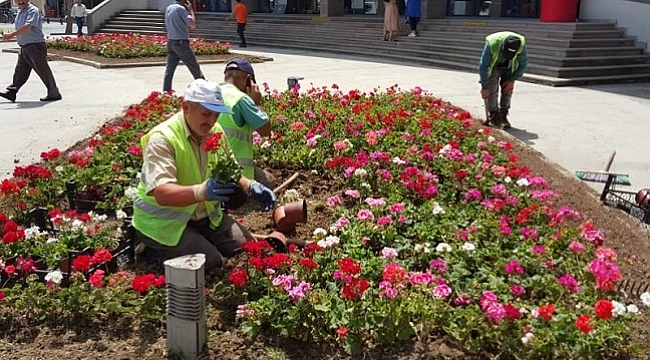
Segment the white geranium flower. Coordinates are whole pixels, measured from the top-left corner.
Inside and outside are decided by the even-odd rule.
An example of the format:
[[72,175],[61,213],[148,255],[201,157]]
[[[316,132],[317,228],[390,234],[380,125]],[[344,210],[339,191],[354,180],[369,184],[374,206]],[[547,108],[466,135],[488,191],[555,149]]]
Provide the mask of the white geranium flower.
[[650,292],[643,292],[645,293],[641,294],[640,298],[645,306],[648,307],[650,307]]
[[45,235],[45,233],[41,232],[39,227],[37,226],[33,226],[24,230],[25,238],[26,240],[30,240],[38,238],[42,235]]
[[489,143],[491,143],[497,140],[492,136],[489,136],[487,140],[488,140]]
[[627,311],[626,306],[622,303],[615,301],[611,301],[613,306],[613,312],[614,316],[620,316],[624,315]]
[[392,161],[393,163],[399,165],[404,165],[406,162],[401,159],[397,156],[392,159]]
[[520,186],[525,187],[529,186],[529,181],[525,178],[519,178],[521,179],[517,180],[516,184]]
[[126,212],[125,212],[122,210],[116,210],[116,218],[119,220],[125,219],[127,216]]
[[521,340],[524,346],[527,346],[534,338],[534,334],[530,333],[532,332],[527,332],[524,337],[521,338]]
[[354,175],[358,177],[365,178],[367,175],[367,171],[365,169],[359,168],[354,171]]
[[59,238],[53,237],[49,237],[46,242],[47,243],[52,243],[60,241],[57,239]]
[[61,165],[59,165],[55,167],[55,171],[58,172],[62,172],[64,169],[65,168]]
[[267,140],[268,141],[264,141],[260,146],[261,149],[263,149],[267,148],[271,146],[271,143]]
[[46,282],[52,282],[50,283],[60,284],[62,280],[62,274],[60,270],[54,270],[56,271],[49,272],[44,278]]
[[327,234],[327,230],[324,229],[319,227],[314,230],[312,235],[314,238],[323,239],[324,239]]
[[465,242],[462,247],[462,249],[468,251],[472,251],[476,248],[474,244],[467,242]]
[[633,304],[631,304],[627,306],[627,312],[631,314],[638,314],[639,312],[639,310],[637,306]]
[[126,198],[133,200],[137,195],[137,188],[135,187],[131,187],[131,186],[126,188],[124,193]]
[[439,150],[439,154],[445,154],[452,148],[450,144],[447,144]]
[[108,216],[104,214],[100,215],[96,213],[91,211],[89,214],[90,215],[93,222],[103,222],[107,220],[108,218]]
[[338,237],[331,235],[329,236],[328,236],[323,240],[318,241],[317,243],[320,247],[325,248],[333,246],[337,244],[339,244],[340,241],[339,237]]
[[75,219],[74,221],[73,219],[71,226],[71,230],[76,231],[80,230],[85,232],[86,228],[81,220]]
[[512,181],[511,177],[507,176],[504,178],[504,182],[507,183],[511,183]]
[[366,188],[371,188],[370,184],[366,182],[364,182],[360,184],[361,187]]
[[452,250],[451,246],[445,243],[441,243],[436,246],[436,251],[439,252],[451,252]]
[[434,202],[433,210],[433,214],[436,215],[441,214],[445,214],[445,210],[440,205],[438,202]]

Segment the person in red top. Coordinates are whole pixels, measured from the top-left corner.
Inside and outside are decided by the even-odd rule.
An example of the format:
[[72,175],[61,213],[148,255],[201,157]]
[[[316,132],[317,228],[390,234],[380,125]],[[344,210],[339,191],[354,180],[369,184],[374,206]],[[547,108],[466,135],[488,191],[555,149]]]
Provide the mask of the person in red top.
[[242,47],[247,47],[247,45],[244,33],[247,21],[247,16],[248,12],[247,7],[241,0],[235,0],[237,3],[232,12],[232,14],[227,17],[226,20],[229,20],[235,17],[237,24],[237,32],[240,38],[241,42],[239,46]]

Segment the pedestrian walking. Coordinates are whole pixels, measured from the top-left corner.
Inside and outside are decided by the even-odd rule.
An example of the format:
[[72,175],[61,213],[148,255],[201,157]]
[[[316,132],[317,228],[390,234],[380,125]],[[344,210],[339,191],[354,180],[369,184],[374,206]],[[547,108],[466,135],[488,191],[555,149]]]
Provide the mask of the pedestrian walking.
[[39,100],[44,101],[54,101],[61,100],[62,98],[50,67],[47,60],[47,52],[45,40],[42,30],[42,14],[36,6],[30,4],[28,0],[15,0],[19,10],[15,20],[15,31],[4,34],[1,41],[8,41],[16,37],[20,49],[11,84],[7,87],[5,92],[0,92],[0,96],[12,102],[15,102],[17,94],[20,89],[27,81],[32,71],[35,71],[47,88],[47,95]]
[[232,19],[234,17],[237,23],[237,33],[240,38],[240,42],[239,47],[247,47],[247,44],[244,33],[246,28],[248,11],[247,6],[243,4],[241,0],[235,0],[236,4],[232,12],[226,19],[227,21]]
[[405,14],[407,17],[410,27],[411,31],[408,37],[416,37],[419,35],[417,31],[417,25],[421,18],[421,0],[406,0],[406,9]]
[[74,20],[78,28],[77,33],[79,37],[83,36],[82,28],[83,28],[87,14],[87,10],[85,5],[83,4],[82,0],[77,0],[77,2],[72,6],[71,11],[71,16]]
[[[481,97],[487,101],[487,109],[490,115],[484,122],[503,129],[509,129],[511,125],[507,117],[509,112],[515,81],[520,79],[526,70],[528,61],[524,36],[514,32],[504,31],[487,35],[479,66],[479,70],[481,89]],[[502,93],[499,101],[499,89]]]
[[195,79],[204,77],[195,55],[191,49],[190,42],[189,29],[194,29],[196,25],[196,18],[191,3],[187,0],[175,0],[172,4],[167,7],[165,14],[165,22],[168,38],[166,49],[167,49],[167,60],[163,83],[163,91],[167,92],[172,90],[172,82],[175,71],[181,59]]
[[396,0],[384,0],[385,9],[384,14],[383,39],[385,41],[395,41],[394,33],[400,30],[399,17],[399,12]]

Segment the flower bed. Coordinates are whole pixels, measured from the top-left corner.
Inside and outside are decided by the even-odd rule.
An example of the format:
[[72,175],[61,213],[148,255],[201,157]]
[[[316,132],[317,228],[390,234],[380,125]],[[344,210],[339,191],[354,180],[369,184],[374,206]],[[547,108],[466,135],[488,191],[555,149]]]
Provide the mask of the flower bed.
[[[167,35],[146,35],[130,33],[128,34],[96,34],[89,37],[63,37],[52,40],[48,40],[47,45],[49,48],[66,49],[91,53],[111,58],[124,58],[147,57],[166,56],[167,52],[166,49]],[[231,43],[222,43],[218,41],[209,41],[199,38],[194,38],[190,40],[190,46],[195,55],[219,55],[229,53]]]
[[[267,93],[263,104],[273,120],[273,135],[267,139],[256,138],[256,157],[276,168],[303,168],[340,183],[343,190],[331,193],[327,202],[313,206],[329,206],[337,215],[314,232],[311,244],[300,250],[290,244],[286,255],[273,252],[266,242],[247,242],[243,265],[230,271],[228,293],[241,301],[236,313],[244,333],[251,335],[270,328],[282,336],[317,342],[338,342],[348,353],[355,353],[372,344],[390,345],[416,339],[443,338],[473,355],[521,358],[603,358],[631,351],[627,327],[639,308],[616,297],[614,290],[622,277],[615,262],[617,253],[604,246],[604,236],[589,220],[562,204],[545,180],[529,171],[506,142],[494,140],[488,128],[477,127],[469,114],[423,92],[418,88],[403,93],[396,86],[384,92],[341,92],[334,86],[330,89],[318,88]],[[140,135],[179,109],[179,99],[173,95],[153,93],[140,104],[133,105],[122,118],[104,126],[85,148],[65,153],[43,153],[43,163],[14,173],[15,179],[3,181],[0,206],[10,219],[28,219],[26,210],[39,203],[60,204],[66,182],[75,177],[80,184],[98,177],[113,190],[103,206],[116,211],[128,203],[141,162]],[[164,281],[154,275],[140,276],[80,272],[67,289],[56,289],[67,302],[49,299],[51,289],[40,283],[4,291],[0,309],[27,296],[49,298],[18,309],[48,316],[50,307],[57,306],[57,313],[80,314],[72,299],[88,290],[93,296],[75,300],[95,310],[88,315],[137,310],[149,319],[161,320],[165,312],[160,287]],[[4,257],[16,255],[4,248]],[[133,279],[129,288],[123,278]]]

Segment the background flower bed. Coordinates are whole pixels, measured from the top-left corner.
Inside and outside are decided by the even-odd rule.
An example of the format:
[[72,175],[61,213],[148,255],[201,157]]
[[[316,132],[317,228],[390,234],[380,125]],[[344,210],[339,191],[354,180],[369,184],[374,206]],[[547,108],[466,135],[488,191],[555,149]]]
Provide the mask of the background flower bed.
[[[53,49],[67,49],[77,51],[87,52],[110,58],[125,58],[148,57],[166,56],[166,49],[167,35],[145,35],[130,33],[128,34],[96,34],[89,37],[64,37],[47,41],[47,47]],[[218,41],[209,41],[199,38],[194,38],[190,40],[190,46],[196,56],[205,55],[220,55],[229,53],[231,43],[222,43]]]
[[[580,240],[578,222],[570,220],[560,236],[555,236],[556,228],[547,221],[574,214],[565,210],[558,218],[558,206],[549,206],[549,213],[541,211],[545,204],[540,204],[523,224],[512,224],[513,235],[504,235],[503,214],[514,219],[522,209],[539,202],[529,197],[527,187],[515,182],[519,177],[532,178],[508,153],[501,153],[508,143],[492,141],[472,127],[467,114],[431,97],[389,89],[387,93],[364,94],[353,92],[347,94],[311,89],[306,97],[287,92],[270,94],[265,105],[278,122],[279,132],[267,143],[261,142],[260,151],[267,164],[277,168],[287,167],[311,169],[341,185],[331,189],[330,205],[342,202],[329,208],[326,199],[311,206],[336,213],[331,223],[319,224],[339,240],[339,245],[322,250],[312,249],[311,259],[316,265],[308,264],[308,254],[294,252],[286,258],[274,256],[259,273],[251,268],[245,294],[251,301],[244,310],[254,310],[258,315],[240,318],[246,331],[272,326],[281,334],[319,341],[339,342],[352,352],[367,339],[372,343],[392,343],[403,337],[410,338],[416,333],[421,341],[446,336],[449,342],[474,353],[498,351],[498,345],[507,346],[508,353],[531,357],[540,351],[564,353],[583,351],[584,356],[595,357],[604,351],[626,350],[615,336],[623,335],[626,315],[608,320],[595,320],[594,305],[604,294],[593,289],[594,281],[584,269],[593,256],[592,247],[575,259],[564,258],[572,253],[566,248],[570,240]],[[177,99],[153,94],[146,101],[131,108],[122,121],[103,128],[93,147],[116,146],[113,151],[131,152],[137,163],[137,151],[130,147],[151,118],[154,123],[165,118],[167,109],[177,108]],[[380,285],[387,265],[396,272],[419,271],[425,276],[431,261],[438,257],[446,261],[450,269],[447,275],[435,274],[437,286],[448,285],[454,295],[467,292],[473,304],[466,307],[452,307],[452,296],[436,297],[432,288],[409,284],[400,276],[387,276],[392,287],[399,295],[391,302],[381,295]],[[494,291],[501,302],[527,308],[528,314],[520,314],[520,319],[500,319],[497,327],[476,303],[485,290]],[[304,297],[295,298],[273,284],[266,267],[274,263],[276,274],[292,275],[309,281],[311,288]],[[495,211],[483,210],[478,202],[462,202],[473,186],[493,198],[492,205],[507,201],[506,190],[524,204],[511,204]],[[557,281],[564,271],[587,273],[578,275],[580,292],[570,296]],[[361,201],[372,196],[376,205],[382,196],[390,201],[371,210],[375,219],[371,222],[354,220],[360,211],[372,206]],[[386,180],[389,176],[398,180],[406,161],[421,168],[413,174],[414,184]],[[582,336],[574,321],[583,314],[592,316],[588,324],[597,325],[597,331]],[[549,321],[530,315],[547,302],[557,309]],[[467,332],[468,325],[450,330],[449,319],[469,319],[476,332]],[[506,267],[516,258],[526,274],[505,275]],[[523,283],[528,293],[516,299],[511,290],[514,281]],[[405,205],[403,224],[390,206],[399,202]],[[440,241],[455,247],[453,253],[435,253]],[[610,347],[588,346],[590,340],[617,342]],[[493,158],[486,170],[478,165],[488,158],[481,150],[488,151]],[[229,295],[230,312],[243,298]],[[522,339],[528,329],[534,336],[525,348]],[[464,236],[475,248],[463,254]],[[537,247],[536,254],[529,253],[537,242],[546,247],[546,255]],[[359,200],[346,195],[345,190],[359,190]],[[476,165],[470,165],[465,156],[475,152]],[[121,203],[125,198],[118,194],[108,205]],[[103,151],[94,149],[89,159],[75,158],[83,163]],[[218,285],[214,297],[229,294]],[[478,280],[466,272],[480,269]],[[344,273],[341,280],[332,279],[337,270]],[[384,247],[393,248],[398,257],[383,259],[393,252]],[[419,328],[399,320],[414,319]],[[341,215],[351,220],[349,225],[342,225]],[[475,183],[472,178],[483,171],[483,177]],[[511,181],[507,182],[502,172],[509,172]],[[431,169],[438,179],[425,175]],[[458,151],[466,152],[458,162]],[[403,310],[400,316],[385,317]],[[394,156],[403,156],[400,161],[394,162]],[[324,312],[333,315],[324,320]],[[290,290],[301,282],[291,283]],[[493,165],[505,167],[495,171]],[[528,228],[525,236],[520,230]],[[552,270],[546,260],[553,262]]]

